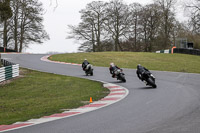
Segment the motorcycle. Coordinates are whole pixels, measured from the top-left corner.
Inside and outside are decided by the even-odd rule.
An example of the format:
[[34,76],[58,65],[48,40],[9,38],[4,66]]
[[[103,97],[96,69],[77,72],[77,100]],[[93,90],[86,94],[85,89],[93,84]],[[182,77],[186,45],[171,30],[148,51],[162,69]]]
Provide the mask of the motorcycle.
[[152,73],[148,72],[144,72],[142,75],[143,78],[145,83],[146,83],[146,85],[152,86],[154,88],[158,87],[157,86],[155,83],[155,78]]
[[124,75],[126,74],[124,74],[122,69],[116,69],[118,70],[114,71],[115,76],[116,74],[117,80],[121,80],[122,82],[126,82],[125,76]]
[[85,74],[88,76],[89,75],[93,76],[93,66],[90,64],[88,64],[85,69]]

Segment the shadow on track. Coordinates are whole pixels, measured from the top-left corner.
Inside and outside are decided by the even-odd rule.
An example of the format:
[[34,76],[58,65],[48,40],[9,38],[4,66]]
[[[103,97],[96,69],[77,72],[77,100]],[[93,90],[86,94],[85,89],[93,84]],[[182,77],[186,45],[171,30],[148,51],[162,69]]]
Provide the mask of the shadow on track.
[[157,89],[150,86],[145,86],[147,87],[142,87],[136,89]]

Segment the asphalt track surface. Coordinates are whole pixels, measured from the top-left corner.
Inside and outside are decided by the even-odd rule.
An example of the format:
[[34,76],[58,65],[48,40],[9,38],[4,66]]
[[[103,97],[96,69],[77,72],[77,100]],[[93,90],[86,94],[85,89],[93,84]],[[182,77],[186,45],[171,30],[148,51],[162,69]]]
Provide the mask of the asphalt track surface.
[[156,78],[157,88],[153,89],[144,85],[137,77],[135,69],[124,69],[124,71],[127,81],[126,83],[122,83],[110,77],[108,68],[102,67],[94,67],[94,76],[86,76],[79,66],[77,66],[62,64],[46,62],[40,60],[44,55],[20,54],[9,54],[7,55],[2,55],[2,57],[12,62],[19,63],[21,67],[47,72],[84,78],[100,80],[116,84],[125,87],[129,90],[129,95],[121,101],[106,107],[94,111],[71,117],[23,128],[6,132],[7,133],[200,133],[200,74],[194,74],[171,72],[167,72],[151,71]]

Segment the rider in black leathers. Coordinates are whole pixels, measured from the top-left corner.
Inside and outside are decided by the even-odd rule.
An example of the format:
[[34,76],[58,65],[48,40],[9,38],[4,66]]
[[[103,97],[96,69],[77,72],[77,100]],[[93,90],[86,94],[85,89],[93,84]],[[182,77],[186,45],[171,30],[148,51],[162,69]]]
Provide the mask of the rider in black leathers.
[[140,80],[144,81],[143,74],[147,72],[150,73],[150,71],[144,67],[139,64],[137,66],[137,72],[136,70],[137,75]]
[[86,58],[82,64],[82,67],[85,72],[85,70],[88,64],[90,64],[87,60]]

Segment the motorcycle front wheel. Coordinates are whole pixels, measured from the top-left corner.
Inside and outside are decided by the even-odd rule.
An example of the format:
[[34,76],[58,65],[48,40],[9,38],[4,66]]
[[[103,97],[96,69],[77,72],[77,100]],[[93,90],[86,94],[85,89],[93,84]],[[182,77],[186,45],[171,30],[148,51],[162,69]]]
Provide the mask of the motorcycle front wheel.
[[120,77],[121,81],[126,82],[125,76],[122,74],[120,74]]
[[154,88],[158,87],[157,86],[153,80],[151,79],[153,78],[148,78],[147,81],[147,83],[153,87]]

